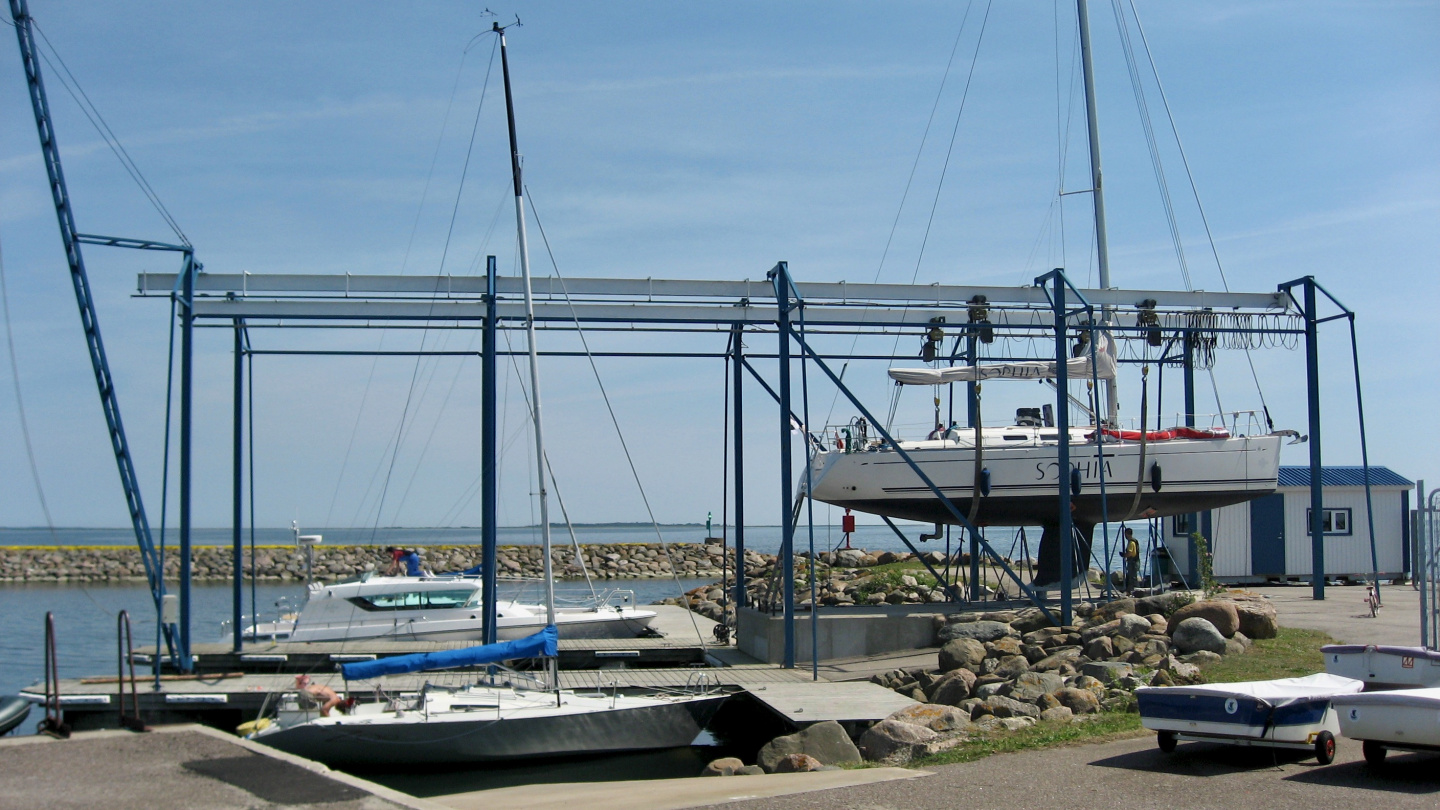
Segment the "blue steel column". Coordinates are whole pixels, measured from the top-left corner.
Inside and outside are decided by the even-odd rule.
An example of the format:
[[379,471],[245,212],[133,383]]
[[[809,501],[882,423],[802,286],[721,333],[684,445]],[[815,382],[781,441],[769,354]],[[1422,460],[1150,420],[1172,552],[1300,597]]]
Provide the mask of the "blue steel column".
[[[1195,413],[1196,409],[1194,364],[1195,360],[1194,353],[1195,333],[1188,329],[1183,332],[1183,380],[1184,422],[1187,427],[1196,427]],[[1193,533],[1199,531],[1199,513],[1190,513],[1187,517],[1188,532],[1184,540],[1188,549],[1188,569],[1185,573],[1185,582],[1193,587],[1197,583],[1199,568],[1198,549],[1193,539]]]
[[1054,281],[1053,301],[1054,313],[1057,400],[1056,417],[1058,456],[1059,529],[1061,580],[1061,625],[1072,624],[1074,562],[1073,557],[1074,540],[1071,507],[1069,445],[1068,355],[1065,301],[1067,283],[1057,271]]
[[1318,345],[1316,288],[1313,277],[1307,276],[1304,280],[1305,329],[1309,434],[1311,515],[1310,524],[1312,552],[1312,595],[1315,600],[1323,600],[1325,596],[1324,536],[1323,529],[1323,491],[1321,450]]
[[496,411],[497,391],[496,256],[487,256],[486,314],[482,334],[482,486],[481,490],[482,512],[483,641],[487,644],[497,643],[497,581],[498,503],[496,457],[498,452]]
[[233,543],[232,555],[233,587],[232,624],[234,652],[239,653],[242,648],[243,594],[242,536],[243,486],[243,408],[244,378],[243,328],[241,320],[237,318],[234,322],[233,443],[232,449],[233,495],[232,531]]
[[744,470],[743,414],[742,399],[744,373],[743,326],[737,325],[733,332],[732,382],[733,396],[732,434],[734,462],[735,566],[734,602],[737,612],[747,605],[745,558]]
[[[969,599],[975,603],[983,599],[980,569],[980,548],[978,534],[970,530],[969,537],[970,570],[969,577]],[[976,381],[966,382],[967,392],[967,413],[968,425],[972,428],[979,426],[979,399]],[[973,324],[968,328],[966,354],[967,364],[973,367],[977,364],[977,343],[976,328]],[[973,482],[971,498],[979,498],[979,480]]]
[[782,509],[782,540],[780,554],[784,618],[784,668],[795,668],[795,639],[793,539],[794,527],[791,517],[792,485],[792,424],[790,394],[790,358],[789,287],[788,270],[785,262],[781,262],[771,271],[777,295],[777,309],[779,377],[778,383],[780,422],[780,466]]
[[193,667],[190,642],[191,618],[191,450],[193,383],[193,338],[194,322],[193,307],[195,263],[187,253],[182,272],[181,311],[182,325],[181,378],[179,444],[179,501],[178,516],[179,538],[179,621],[177,650],[179,670],[189,673]]

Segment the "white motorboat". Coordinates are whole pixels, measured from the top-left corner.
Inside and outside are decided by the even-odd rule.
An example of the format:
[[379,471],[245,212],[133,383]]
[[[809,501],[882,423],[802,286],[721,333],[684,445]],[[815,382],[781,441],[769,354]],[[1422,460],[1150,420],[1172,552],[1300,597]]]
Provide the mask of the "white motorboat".
[[1341,731],[1345,737],[1362,741],[1365,759],[1372,765],[1381,765],[1388,749],[1440,752],[1440,687],[1371,692],[1337,697],[1333,702],[1339,716]]
[[1313,750],[1320,764],[1329,764],[1335,756],[1335,739],[1341,730],[1334,703],[1363,689],[1364,684],[1357,680],[1324,673],[1304,677],[1263,681],[1164,687],[1142,687],[1135,690],[1143,727],[1156,731],[1158,746],[1169,754],[1180,739],[1308,750]]
[[1369,689],[1381,690],[1426,687],[1440,687],[1440,652],[1422,647],[1375,645],[1326,645],[1321,648],[1327,672],[1364,681]]
[[[465,576],[409,577],[368,576],[355,581],[330,584],[312,583],[307,601],[298,613],[244,629],[244,637],[308,642],[364,640],[447,641],[483,641],[482,611],[483,587],[478,578]],[[632,638],[645,633],[656,612],[624,604],[601,603],[584,607],[556,609],[555,622],[565,638]],[[497,632],[499,640],[512,640],[533,634],[547,626],[545,607],[510,600],[497,602]]]

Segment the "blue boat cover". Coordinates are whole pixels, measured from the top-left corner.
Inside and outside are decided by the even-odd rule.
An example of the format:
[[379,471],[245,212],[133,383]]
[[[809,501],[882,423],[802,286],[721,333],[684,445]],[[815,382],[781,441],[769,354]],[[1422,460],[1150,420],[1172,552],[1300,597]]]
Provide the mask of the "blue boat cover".
[[459,649],[381,658],[376,660],[344,664],[340,669],[345,680],[363,680],[390,674],[400,674],[421,671],[439,670],[486,664],[521,658],[552,657],[557,656],[558,634],[555,625],[547,625],[542,631],[521,639]]

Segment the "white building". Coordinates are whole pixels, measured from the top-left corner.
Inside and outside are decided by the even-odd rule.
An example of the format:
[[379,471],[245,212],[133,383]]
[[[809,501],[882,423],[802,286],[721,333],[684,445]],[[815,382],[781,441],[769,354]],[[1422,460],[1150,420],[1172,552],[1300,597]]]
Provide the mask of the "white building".
[[[1309,580],[1312,573],[1310,522],[1310,467],[1280,467],[1276,494],[1199,514],[1199,531],[1211,541],[1213,574],[1218,581],[1230,583]],[[1322,472],[1325,532],[1324,547],[1325,575],[1332,579],[1355,580],[1370,578],[1373,569],[1366,506],[1364,468],[1357,466],[1326,466]],[[1387,580],[1405,576],[1410,570],[1410,494],[1414,484],[1386,467],[1370,467],[1376,559],[1380,578]],[[1166,543],[1177,570],[1189,583],[1197,580],[1187,515],[1166,519]]]

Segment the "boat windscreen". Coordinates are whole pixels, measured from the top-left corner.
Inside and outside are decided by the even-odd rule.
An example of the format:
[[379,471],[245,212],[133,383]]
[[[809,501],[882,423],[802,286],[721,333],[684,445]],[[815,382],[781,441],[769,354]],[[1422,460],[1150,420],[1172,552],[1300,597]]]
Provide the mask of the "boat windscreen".
[[479,604],[481,592],[477,589],[464,589],[429,591],[412,591],[351,597],[349,601],[366,611],[420,610],[427,609],[462,608]]

